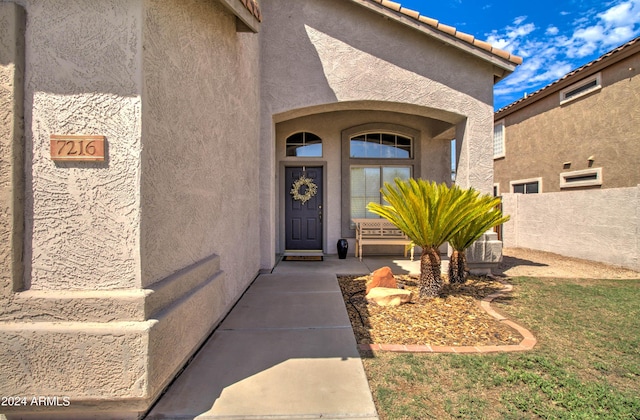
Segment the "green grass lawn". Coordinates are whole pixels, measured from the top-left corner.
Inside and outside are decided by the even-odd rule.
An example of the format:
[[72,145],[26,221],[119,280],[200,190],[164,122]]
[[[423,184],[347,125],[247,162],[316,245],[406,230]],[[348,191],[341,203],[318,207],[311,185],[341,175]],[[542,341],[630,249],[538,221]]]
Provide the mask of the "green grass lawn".
[[494,301],[493,307],[530,330],[539,341],[533,351],[519,353],[478,355],[433,354],[363,353],[363,361],[381,419],[538,419],[640,419],[640,280],[591,280],[517,278],[509,280],[515,287],[510,297]]

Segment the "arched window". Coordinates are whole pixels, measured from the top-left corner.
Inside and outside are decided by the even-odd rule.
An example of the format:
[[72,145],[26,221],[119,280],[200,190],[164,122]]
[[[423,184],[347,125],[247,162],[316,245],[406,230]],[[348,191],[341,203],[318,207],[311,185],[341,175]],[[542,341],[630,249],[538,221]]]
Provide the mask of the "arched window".
[[288,137],[286,141],[286,156],[305,157],[322,157],[322,139],[313,133],[305,132],[299,132]]
[[412,142],[411,138],[400,135],[389,133],[378,133],[369,133],[357,135],[350,139],[350,158],[383,159],[409,159],[413,158]]

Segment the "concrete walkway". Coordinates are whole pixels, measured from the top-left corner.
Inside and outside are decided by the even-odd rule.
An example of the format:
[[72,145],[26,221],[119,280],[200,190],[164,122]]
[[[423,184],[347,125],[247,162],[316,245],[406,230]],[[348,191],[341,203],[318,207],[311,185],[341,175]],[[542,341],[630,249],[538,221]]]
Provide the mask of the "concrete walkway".
[[148,415],[146,419],[302,419],[311,418],[334,419],[378,419],[350,323],[335,274],[366,274],[387,264],[395,273],[414,272],[419,263],[402,259],[384,258],[365,258],[363,263],[352,257],[342,260],[330,256],[321,262],[280,262],[271,274],[260,275],[188,366]]

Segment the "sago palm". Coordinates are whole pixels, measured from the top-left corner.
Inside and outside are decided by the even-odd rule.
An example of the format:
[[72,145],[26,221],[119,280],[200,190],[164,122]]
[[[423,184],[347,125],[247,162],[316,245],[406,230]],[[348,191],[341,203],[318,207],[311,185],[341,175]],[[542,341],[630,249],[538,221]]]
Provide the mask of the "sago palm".
[[449,279],[450,283],[462,283],[466,282],[467,278],[466,255],[465,251],[488,230],[509,220],[509,216],[504,216],[501,211],[497,207],[501,199],[486,195],[481,195],[476,192],[474,196],[469,198],[469,201],[460,204],[473,210],[471,214],[473,218],[459,230],[450,237],[448,241],[453,250],[449,263]]
[[473,219],[473,208],[460,205],[470,200],[474,193],[472,190],[463,190],[456,186],[450,187],[446,185],[419,179],[411,179],[407,181],[396,179],[394,185],[386,183],[381,191],[383,198],[390,204],[384,205],[369,202],[368,207],[370,211],[387,219],[406,234],[416,245],[422,248],[420,271],[419,290],[420,297],[434,297],[438,295],[442,287],[441,270],[441,261],[438,248],[462,227]]

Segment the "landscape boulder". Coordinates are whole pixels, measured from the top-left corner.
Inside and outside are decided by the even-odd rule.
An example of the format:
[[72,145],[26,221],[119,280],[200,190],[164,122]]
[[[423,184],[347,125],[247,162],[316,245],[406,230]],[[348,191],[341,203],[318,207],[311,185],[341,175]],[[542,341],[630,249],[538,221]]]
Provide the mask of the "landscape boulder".
[[412,292],[402,289],[382,287],[374,287],[366,296],[366,298],[369,303],[375,303],[381,306],[398,306],[404,303],[410,302],[412,297]]
[[366,290],[366,294],[368,295],[371,289],[379,287],[390,288],[397,289],[397,283],[395,278],[389,266],[379,268],[372,273],[372,280],[367,283]]

